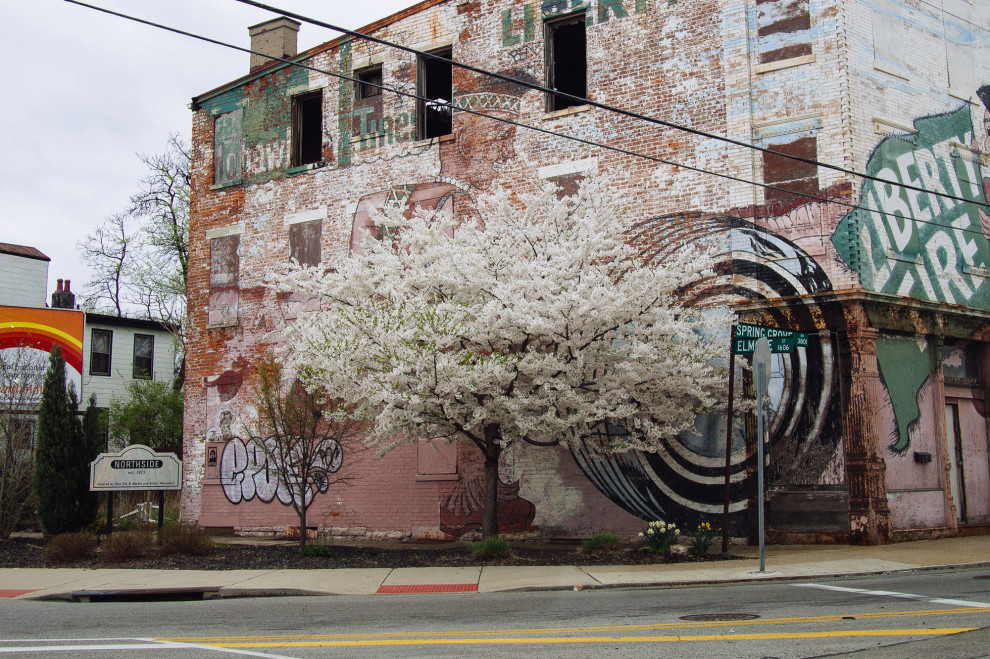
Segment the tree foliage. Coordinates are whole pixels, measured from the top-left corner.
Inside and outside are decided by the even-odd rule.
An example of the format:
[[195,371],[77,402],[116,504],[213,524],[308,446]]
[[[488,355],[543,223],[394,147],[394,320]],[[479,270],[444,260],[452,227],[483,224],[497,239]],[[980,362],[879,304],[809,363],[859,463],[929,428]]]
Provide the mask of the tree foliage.
[[8,538],[15,529],[32,503],[33,451],[35,422],[34,413],[44,380],[46,362],[41,351],[26,348],[0,350],[0,539]]
[[156,451],[176,453],[181,459],[182,452],[183,394],[169,383],[155,380],[133,380],[127,385],[127,398],[114,397],[111,402],[108,413],[109,435],[114,447],[118,449],[134,443],[147,445]]
[[84,290],[85,304],[89,309],[118,316],[132,315],[163,322],[175,328],[175,339],[182,347],[184,338],[181,332],[186,320],[186,291],[188,267],[190,180],[190,151],[182,139],[173,133],[161,154],[139,156],[146,169],[146,175],[138,181],[138,188],[125,211],[110,215],[78,245],[82,257],[93,273]]
[[[65,362],[60,349],[56,347],[51,353],[43,386],[37,424],[34,481],[38,519],[44,532],[51,535],[78,531],[95,519],[96,507],[95,494],[89,492],[89,464],[96,456],[92,441],[87,440],[77,414],[78,402],[73,385],[66,386]],[[95,410],[95,398],[90,399],[90,408]]]
[[404,218],[402,208],[387,207],[379,220],[381,241],[366,235],[362,255],[351,256],[334,271],[299,268],[271,275],[277,289],[322,298],[322,311],[302,316],[284,331],[293,349],[287,359],[309,387],[320,387],[355,405],[354,413],[374,426],[367,441],[382,450],[424,437],[473,442],[485,458],[486,496],[481,533],[486,537],[497,534],[497,463],[502,450],[519,441],[538,446],[583,445],[605,451],[656,450],[665,439],[690,426],[696,415],[714,408],[727,371],[717,365],[720,347],[706,337],[728,323],[723,311],[687,307],[678,292],[711,274],[711,251],[700,245],[683,249],[661,262],[648,261],[633,244],[634,226],[603,179],[587,179],[575,196],[562,197],[554,188],[519,194],[500,191],[478,201],[481,220],[451,218],[423,211]]
[[297,379],[289,380],[280,362],[271,354],[258,367],[258,380],[254,389],[256,418],[253,422],[251,444],[266,457],[269,475],[278,479],[278,491],[286,494],[299,519],[300,547],[306,547],[307,513],[317,494],[327,494],[331,485],[347,482],[340,472],[345,451],[354,447],[361,435],[361,424],[350,417],[340,401],[330,398],[321,390],[307,391]]

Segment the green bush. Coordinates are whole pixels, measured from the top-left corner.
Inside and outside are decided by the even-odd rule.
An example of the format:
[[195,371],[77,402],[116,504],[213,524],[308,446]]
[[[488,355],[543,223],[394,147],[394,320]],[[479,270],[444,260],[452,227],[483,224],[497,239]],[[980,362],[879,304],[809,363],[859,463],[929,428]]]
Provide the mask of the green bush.
[[206,531],[202,527],[192,524],[167,525],[163,528],[159,540],[160,550],[163,555],[171,555],[175,554],[197,556],[207,555],[212,549],[213,543]]
[[97,541],[92,534],[85,532],[67,533],[52,536],[44,548],[45,561],[52,564],[68,564],[92,557],[96,549]]
[[139,530],[123,531],[114,533],[105,539],[101,547],[101,559],[105,562],[115,563],[145,557],[152,545],[151,535],[145,531]]
[[582,540],[581,547],[582,552],[589,554],[617,551],[621,548],[622,543],[618,535],[613,532],[604,532],[594,535],[593,537]]
[[318,545],[306,545],[300,549],[300,555],[304,557],[325,557],[333,555],[333,548],[329,546],[316,544]]
[[474,557],[480,559],[489,559],[506,558],[512,555],[511,543],[499,537],[490,537],[478,542],[473,543],[469,546],[469,550]]

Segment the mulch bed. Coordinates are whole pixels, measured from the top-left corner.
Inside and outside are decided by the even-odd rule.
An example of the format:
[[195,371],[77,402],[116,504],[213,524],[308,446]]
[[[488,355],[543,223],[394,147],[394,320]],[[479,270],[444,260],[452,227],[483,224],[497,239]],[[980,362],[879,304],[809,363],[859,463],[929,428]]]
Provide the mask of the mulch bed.
[[45,564],[43,539],[16,537],[0,542],[0,568],[28,568],[61,567],[88,568],[117,567],[141,569],[227,570],[238,569],[301,569],[492,566],[622,565],[729,560],[740,557],[711,554],[703,558],[677,554],[661,555],[639,548],[592,554],[581,553],[573,544],[565,545],[528,543],[514,547],[510,558],[481,560],[473,557],[463,542],[402,547],[346,544],[332,545],[329,556],[301,556],[297,544],[282,543],[261,545],[217,543],[208,556],[161,555],[154,547],[146,557],[111,564],[96,557],[66,565]]

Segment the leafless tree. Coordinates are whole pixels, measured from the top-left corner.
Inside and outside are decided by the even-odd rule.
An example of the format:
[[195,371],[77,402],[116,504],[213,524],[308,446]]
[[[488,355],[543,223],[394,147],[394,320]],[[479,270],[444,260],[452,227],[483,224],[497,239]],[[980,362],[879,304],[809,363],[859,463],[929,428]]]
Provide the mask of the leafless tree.
[[[169,137],[164,152],[153,155],[138,155],[147,172],[138,182],[138,188],[125,211],[108,216],[78,247],[84,260],[94,272],[84,289],[85,304],[93,310],[121,316],[126,313],[163,322],[174,329],[173,335],[180,353],[184,356],[184,332],[186,313],[186,288],[188,271],[190,178],[190,151],[180,136],[174,134]],[[180,366],[176,384],[181,386],[185,370]]]
[[282,364],[270,353],[257,368],[258,380],[254,390],[256,418],[251,424],[252,437],[248,447],[264,454],[269,478],[277,481],[277,495],[281,502],[292,506],[299,519],[300,548],[305,547],[307,539],[307,513],[317,494],[326,494],[331,486],[346,483],[348,479],[340,473],[346,454],[361,446],[362,425],[345,414],[343,403],[320,392],[307,392],[296,379],[286,379]]
[[0,351],[0,539],[8,538],[32,502],[33,451],[35,419],[47,365],[47,354],[28,348],[8,348]]

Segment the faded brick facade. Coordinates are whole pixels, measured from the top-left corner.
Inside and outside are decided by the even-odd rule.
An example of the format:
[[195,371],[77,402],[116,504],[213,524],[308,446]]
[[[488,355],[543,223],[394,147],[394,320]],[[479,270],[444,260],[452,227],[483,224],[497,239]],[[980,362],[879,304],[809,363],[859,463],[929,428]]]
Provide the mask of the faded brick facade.
[[[344,37],[296,56],[315,71],[276,63],[193,100],[193,165],[183,518],[205,525],[269,531],[296,521],[242,443],[255,363],[273,331],[319,302],[279,297],[263,286],[265,269],[292,259],[329,266],[348,256],[374,207],[389,203],[473,214],[473,196],[493,185],[524,187],[541,178],[567,185],[597,166],[623,191],[643,231],[636,239],[658,257],[704,234],[723,245],[717,277],[693,294],[735,305],[742,320],[810,332],[810,346],[774,358],[768,466],[770,538],[775,540],[884,542],[901,530],[948,534],[990,522],[990,467],[987,456],[990,224],[990,134],[990,36],[978,28],[990,19],[985,3],[951,0],[943,13],[924,3],[848,0],[488,0],[428,0],[362,30],[421,51],[448,50],[456,60],[542,86],[549,67],[586,58],[584,83],[590,99],[770,150],[761,151],[579,104],[555,111],[543,92],[458,69],[432,70],[412,54]],[[720,527],[726,419],[707,418],[657,453],[599,457],[589,452],[516,448],[508,451],[502,470],[501,519],[510,528],[571,536],[609,529],[631,534],[650,519],[673,520],[686,529],[706,520]],[[405,446],[378,459],[369,453],[343,456],[350,483],[318,498],[309,519],[340,534],[442,537],[469,531],[481,511],[476,482],[482,468],[472,447]],[[754,424],[739,417],[733,430],[731,508],[734,535],[751,530]],[[376,89],[375,84],[408,92],[447,86],[456,106],[483,113],[454,112],[448,124],[412,99]],[[647,155],[666,164],[491,120],[493,116]],[[815,162],[910,184],[941,196],[868,180]],[[566,66],[555,72],[559,90],[576,83]],[[323,72],[357,78],[359,86]],[[420,140],[423,125],[438,136]]]

